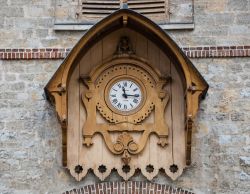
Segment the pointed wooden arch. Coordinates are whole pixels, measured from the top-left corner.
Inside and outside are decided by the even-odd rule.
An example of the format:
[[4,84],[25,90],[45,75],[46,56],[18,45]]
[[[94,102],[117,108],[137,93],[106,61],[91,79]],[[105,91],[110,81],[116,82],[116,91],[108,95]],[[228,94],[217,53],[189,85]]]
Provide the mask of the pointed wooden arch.
[[191,160],[191,146],[192,124],[198,110],[198,106],[201,99],[205,97],[208,87],[207,83],[189,59],[185,55],[175,42],[171,39],[169,35],[153,22],[147,18],[129,9],[120,9],[102,20],[90,29],[79,41],[70,52],[46,86],[45,88],[45,92],[50,102],[55,106],[57,114],[63,130],[63,162],[66,167],[67,163],[66,148],[67,137],[66,139],[67,127],[67,114],[68,110],[67,99],[67,92],[70,78],[77,64],[85,53],[99,40],[106,36],[108,34],[125,26],[144,35],[150,39],[161,48],[162,51],[168,55],[171,60],[175,61],[176,68],[181,76],[184,87],[186,103],[186,113],[185,118],[186,122],[185,126],[186,134],[186,164],[190,166]]

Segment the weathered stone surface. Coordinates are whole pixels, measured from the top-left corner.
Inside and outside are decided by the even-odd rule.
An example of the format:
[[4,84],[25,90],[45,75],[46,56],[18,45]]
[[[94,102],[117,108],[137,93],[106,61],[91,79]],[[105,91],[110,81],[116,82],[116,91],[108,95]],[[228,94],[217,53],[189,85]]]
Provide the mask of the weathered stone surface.
[[239,0],[235,1],[233,0],[229,0],[228,3],[228,10],[235,11],[245,11],[249,10],[248,4],[250,2],[246,0]]
[[[1,125],[0,162],[4,163],[4,171],[0,171],[5,176],[0,178],[5,181],[0,183],[0,188],[12,188],[13,193],[22,193],[23,191],[27,193],[36,193],[37,189],[41,193],[60,193],[71,188],[83,185],[99,182],[91,173],[81,183],[75,183],[66,170],[61,167],[61,131],[54,112],[43,96],[43,87],[50,78],[58,66],[61,61],[24,61],[14,62],[3,61],[3,77],[14,74],[16,80],[10,81],[3,79],[0,83],[7,85],[14,83],[16,88],[10,88],[9,92],[5,91],[0,91],[0,97],[5,97],[0,102],[6,104],[2,115],[1,113]],[[244,67],[244,73],[248,75],[249,71],[247,67],[248,59],[240,58],[242,59],[218,59],[214,60],[202,59],[192,59],[197,67],[206,78],[211,86],[206,100],[202,102],[200,116],[197,121],[197,126],[194,133],[192,154],[193,158],[193,165],[173,184],[177,187],[191,188],[198,193],[209,193],[213,192],[222,193],[231,193],[240,191],[244,193],[247,187],[246,183],[249,179],[246,155],[244,148],[248,145],[249,127],[249,121],[241,118],[248,112],[242,112],[239,108],[245,104],[246,97],[241,96],[240,91],[246,89],[236,88],[231,88],[229,84],[231,75],[238,76],[242,74],[242,67]],[[160,173],[153,181],[160,183],[169,184],[172,182]],[[115,181],[120,179],[116,172],[107,180]],[[137,180],[145,180],[139,173],[132,179]],[[216,83],[222,83],[221,88],[217,88]],[[227,71],[227,76],[218,77]],[[26,181],[21,181],[12,177],[18,177]],[[1,193],[7,190],[2,189]],[[6,175],[11,174],[11,178]],[[12,183],[7,182],[11,179]],[[219,75],[216,79],[213,77]],[[236,66],[236,61],[239,67]]]
[[23,17],[24,15],[24,13],[23,8],[15,6],[1,6],[0,9],[0,16],[3,17]]
[[[45,99],[43,89],[46,84],[62,61],[58,60],[39,60],[21,61],[0,61],[0,193],[9,194],[32,194],[43,193],[59,194],[67,190],[82,187],[86,185],[101,182],[90,172],[85,179],[78,183],[71,177],[66,169],[62,168],[61,131],[54,110]],[[202,102],[193,133],[192,152],[192,164],[177,181],[173,182],[161,173],[153,179],[153,183],[170,184],[176,187],[190,188],[196,193],[240,193],[245,194],[249,193],[250,172],[249,167],[250,145],[250,67],[249,58],[234,58],[214,59],[192,59],[192,61],[208,82],[210,86],[206,100]],[[67,47],[71,48],[83,34],[83,32],[54,32],[53,27],[54,22],[53,11],[54,0],[12,0],[4,1],[0,0],[0,15],[2,19],[0,23],[0,48],[12,48]],[[193,31],[170,31],[171,36],[180,46],[227,45],[250,45],[250,20],[249,15],[250,1],[216,0],[195,0],[195,22],[196,26]],[[113,172],[105,181],[122,181],[117,173]],[[59,14],[65,16],[72,13],[67,6],[63,6]],[[131,180],[146,180],[138,171]],[[74,4],[78,1],[70,1],[63,0],[57,1],[65,5],[69,3]],[[74,16],[68,15],[70,20]],[[189,8],[184,6],[184,10]]]
[[242,156],[244,157],[240,157],[240,162],[241,166],[250,167],[250,157],[246,157]]

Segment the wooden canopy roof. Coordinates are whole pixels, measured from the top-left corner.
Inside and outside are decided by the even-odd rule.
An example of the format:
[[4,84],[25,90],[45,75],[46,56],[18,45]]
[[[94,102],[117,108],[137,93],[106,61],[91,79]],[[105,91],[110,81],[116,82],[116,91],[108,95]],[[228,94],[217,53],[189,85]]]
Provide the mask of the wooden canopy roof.
[[48,99],[51,103],[55,105],[58,116],[63,128],[66,128],[67,112],[67,90],[69,79],[75,67],[84,54],[98,41],[108,34],[125,26],[145,36],[157,45],[169,58],[175,62],[176,68],[183,76],[182,78],[186,92],[186,125],[187,134],[186,143],[187,147],[186,154],[186,163],[190,165],[191,159],[191,144],[192,122],[197,112],[200,99],[205,97],[209,86],[205,80],[180,48],[170,36],[154,22],[142,15],[129,9],[120,9],[102,20],[95,25],[89,30],[82,37],[64,60],[45,88],[45,92]]

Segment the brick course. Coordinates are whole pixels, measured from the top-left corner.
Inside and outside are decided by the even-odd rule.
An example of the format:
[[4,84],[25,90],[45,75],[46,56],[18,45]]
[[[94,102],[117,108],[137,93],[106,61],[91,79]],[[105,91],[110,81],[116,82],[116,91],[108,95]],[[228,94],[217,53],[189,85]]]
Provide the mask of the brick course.
[[[42,59],[64,59],[68,54],[70,52],[71,48],[47,48],[27,49],[18,48],[16,49],[0,49],[0,59],[3,60],[21,60]],[[183,52],[190,58],[213,58],[236,57],[250,57],[250,46],[199,46],[195,47],[182,47]]]
[[84,187],[77,189],[73,189],[69,191],[64,192],[63,194],[194,194],[193,192],[179,188],[174,188],[167,185],[155,184],[156,183],[142,182],[131,181],[127,182],[106,182],[93,185],[84,186]]

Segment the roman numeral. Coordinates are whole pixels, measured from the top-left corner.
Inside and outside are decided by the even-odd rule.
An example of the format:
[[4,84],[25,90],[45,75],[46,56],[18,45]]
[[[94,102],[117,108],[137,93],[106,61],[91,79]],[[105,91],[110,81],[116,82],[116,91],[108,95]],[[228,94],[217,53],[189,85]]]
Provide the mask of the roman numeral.
[[120,83],[119,82],[118,86],[120,89],[122,87]]
[[133,83],[131,83],[130,88],[132,87]]
[[113,103],[115,104],[119,101],[117,99],[113,99],[112,102]]
[[121,108],[122,104],[120,103],[118,103],[117,107],[120,108]]
[[137,99],[133,99],[133,101],[136,105],[138,102],[138,100]]
[[134,92],[138,90],[138,88],[136,88],[133,90]]
[[112,95],[110,96],[112,97],[116,97],[116,94]]
[[124,105],[124,109],[126,110],[127,109],[127,105]]
[[127,87],[127,82],[125,82],[127,81],[123,82],[123,86],[126,87]]

